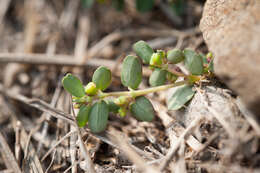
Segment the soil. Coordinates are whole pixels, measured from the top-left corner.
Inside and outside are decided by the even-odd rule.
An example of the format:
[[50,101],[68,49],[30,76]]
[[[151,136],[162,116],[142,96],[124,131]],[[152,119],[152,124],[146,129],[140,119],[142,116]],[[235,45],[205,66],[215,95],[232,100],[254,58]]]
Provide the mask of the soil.
[[[204,1],[195,1],[187,0],[181,15],[169,15],[165,9],[172,11],[165,1],[155,1],[155,6],[149,12],[141,13],[136,10],[134,1],[125,1],[125,7],[123,11],[118,11],[111,6],[111,1],[97,2],[89,9],[84,8],[80,0],[70,1],[1,0],[0,5],[0,66],[1,70],[0,77],[0,172],[121,172],[256,172],[260,172],[260,137],[259,125],[250,115],[240,101],[238,96],[217,78],[210,78],[195,87],[197,92],[192,101],[179,111],[167,111],[167,98],[171,91],[165,91],[147,95],[156,110],[156,118],[151,122],[140,122],[133,118],[130,113],[124,118],[110,113],[108,126],[105,132],[98,134],[91,133],[87,126],[80,129],[80,136],[74,125],[74,118],[72,113],[70,95],[62,88],[61,79],[67,73],[72,73],[79,77],[85,85],[89,82],[95,69],[100,65],[104,65],[111,69],[113,76],[112,83],[106,91],[110,92],[127,90],[120,82],[120,65],[124,57],[129,54],[133,54],[132,45],[139,40],[145,40],[155,49],[169,50],[176,47],[182,49],[189,47],[200,53],[208,53],[207,47],[198,28],[203,9]],[[148,77],[152,72],[146,66],[143,71],[143,80],[139,88],[148,88]],[[84,146],[88,152],[83,151]]]

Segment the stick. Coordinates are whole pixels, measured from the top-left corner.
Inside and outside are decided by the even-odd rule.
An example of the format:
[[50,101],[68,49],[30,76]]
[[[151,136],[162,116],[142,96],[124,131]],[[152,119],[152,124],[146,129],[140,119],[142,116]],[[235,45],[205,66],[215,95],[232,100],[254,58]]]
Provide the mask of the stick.
[[71,124],[76,125],[72,118],[71,118],[72,116],[71,115],[64,112],[60,110],[53,108],[47,103],[41,100],[37,99],[30,99],[24,96],[19,94],[19,93],[12,92],[12,91],[5,88],[0,83],[0,93],[1,93],[8,97],[22,102],[28,105],[40,110],[48,113],[56,118],[64,120]]
[[[93,66],[91,67],[105,66],[112,70],[113,69],[115,69],[118,65],[115,61],[111,60],[103,59],[97,59],[95,58],[86,60],[84,64],[80,61],[76,61],[74,56],[64,55],[58,55],[38,54],[34,54],[14,53],[0,53],[0,64],[3,63],[18,63],[34,65],[46,65],[67,66],[82,67],[86,67]],[[143,68],[143,74],[144,76],[148,76],[151,74],[151,70],[147,68]],[[121,69],[122,65],[119,65],[118,69]],[[116,73],[116,75],[120,76],[120,73]]]
[[8,169],[13,170],[13,172],[17,173],[21,173],[20,167],[19,167],[17,162],[7,143],[4,138],[1,132],[0,133],[0,151],[6,166]]
[[[92,162],[90,155],[85,146],[83,142],[81,133],[80,128],[76,125],[75,127],[77,131],[78,135],[79,142],[80,146],[80,150],[87,164],[86,163],[87,170],[91,173],[96,173],[95,169],[94,168],[94,164]],[[75,119],[76,122],[76,117],[73,106],[72,101],[72,97],[70,97],[70,103],[73,115]]]
[[[162,104],[157,101],[153,99],[151,99],[152,103],[154,106],[155,110],[156,110],[159,117],[162,121],[163,124],[167,130],[167,131],[169,134],[168,135],[172,136],[172,137],[177,139],[180,134],[182,134],[185,130],[185,128],[178,123],[178,122],[168,115],[167,111],[168,111]],[[197,151],[203,146],[194,136],[190,135],[185,142],[195,151]],[[174,136],[176,137],[173,137]]]
[[203,115],[199,115],[198,117],[197,115],[197,118],[193,120],[183,133],[174,144],[173,144],[165,158],[160,167],[160,170],[163,171],[168,165],[176,153],[182,142],[182,140],[186,140],[189,136],[192,131],[199,125],[204,118],[204,116]]
[[41,162],[43,162],[52,151],[60,144],[67,138],[71,136],[71,135],[76,133],[76,129],[75,131],[71,131],[64,136],[51,147],[45,154],[41,159]]
[[241,112],[245,118],[249,123],[252,127],[256,133],[259,138],[260,136],[260,127],[254,115],[249,111],[247,109],[240,99],[239,97],[236,101],[237,104]]
[[158,173],[160,172],[156,168],[151,165],[148,166],[146,162],[135,152],[123,138],[116,130],[112,130],[114,131],[111,133],[115,134],[112,138],[111,136],[111,140],[118,144],[120,147],[120,148],[124,153],[137,167],[140,171],[148,173]]

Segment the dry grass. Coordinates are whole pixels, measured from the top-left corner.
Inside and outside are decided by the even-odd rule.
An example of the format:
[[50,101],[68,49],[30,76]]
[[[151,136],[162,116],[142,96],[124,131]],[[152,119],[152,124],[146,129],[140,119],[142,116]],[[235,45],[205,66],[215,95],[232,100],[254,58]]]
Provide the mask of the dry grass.
[[[259,142],[260,128],[258,123],[237,97],[216,79],[196,87],[197,93],[194,98],[186,108],[179,111],[169,112],[165,103],[171,91],[157,93],[148,95],[154,106],[157,113],[156,119],[151,123],[135,121],[130,115],[123,119],[111,114],[107,131],[100,134],[92,134],[87,127],[80,129],[76,126],[74,113],[71,109],[70,97],[63,89],[61,85],[61,79],[65,73],[72,72],[81,78],[85,83],[91,80],[91,75],[96,67],[103,65],[108,66],[113,72],[113,82],[109,90],[114,91],[124,90],[119,79],[121,61],[125,55],[131,53],[131,46],[135,41],[143,39],[148,41],[153,48],[160,49],[180,48],[191,47],[202,53],[207,51],[200,33],[195,24],[200,17],[203,4],[196,1],[188,1],[189,10],[184,18],[169,15],[161,10],[166,6],[161,4],[154,11],[142,15],[136,12],[131,1],[127,1],[127,7],[123,13],[115,11],[109,4],[96,5],[90,10],[82,9],[80,0],[65,1],[0,0],[0,66],[1,70],[0,79],[0,172],[134,172],[237,172],[260,172],[260,146]],[[147,76],[152,73],[148,68],[144,68],[144,79],[140,88],[147,88]],[[172,24],[181,25],[181,29],[174,29]]]

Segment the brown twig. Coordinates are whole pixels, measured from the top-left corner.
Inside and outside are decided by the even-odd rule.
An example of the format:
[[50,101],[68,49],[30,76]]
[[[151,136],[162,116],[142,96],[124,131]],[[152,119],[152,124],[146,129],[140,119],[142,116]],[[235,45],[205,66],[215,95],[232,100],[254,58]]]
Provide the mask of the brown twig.
[[49,173],[48,172],[52,165],[55,159],[56,151],[55,149],[51,160],[51,161],[49,165],[45,171],[45,173]]
[[60,144],[67,138],[71,136],[71,135],[76,133],[76,129],[75,131],[71,131],[64,136],[51,147],[45,154],[41,159],[41,162],[43,162],[52,151]]
[[[121,150],[120,146],[116,143],[113,141],[109,139],[114,138],[115,138],[113,134],[111,132],[105,131],[101,133],[97,134],[91,133],[92,132],[86,129],[85,130],[89,133],[90,133],[97,138],[106,143],[120,150]],[[151,159],[151,155],[147,154],[147,153],[137,147],[134,147],[136,146],[129,144],[131,143],[128,143],[135,151],[136,152],[141,155],[147,159]]]
[[235,131],[233,127],[230,123],[226,121],[224,116],[218,112],[213,108],[210,106],[209,105],[209,104],[205,99],[199,89],[197,89],[197,92],[201,98],[202,101],[208,110],[218,121],[223,127],[229,135],[232,138],[236,138],[238,139],[237,133]]
[[[90,155],[85,146],[83,142],[81,132],[79,126],[75,126],[76,130],[77,130],[79,142],[80,148],[80,150],[86,162],[86,167],[87,167],[86,169],[91,173],[96,173],[95,168],[94,170],[94,165],[91,159]],[[72,101],[72,97],[70,97],[70,103],[72,112],[74,116],[75,121],[76,121],[76,117],[73,106]]]
[[[51,101],[50,106],[55,107],[55,106],[57,103],[61,90],[61,84],[58,84],[57,88],[55,90],[53,97]],[[49,125],[48,122],[44,121],[43,128],[41,132],[42,138],[44,139],[46,137]],[[37,147],[37,152],[38,154],[41,149],[42,147],[42,141],[44,140],[40,140]],[[50,119],[50,115],[48,114],[44,115],[45,113],[45,112],[40,116],[46,116],[46,120],[49,121]]]
[[24,163],[23,161],[25,168],[25,173],[29,168],[32,171],[36,171],[40,173],[43,173],[43,168],[42,170],[41,162],[40,162],[35,150],[32,144],[26,141],[29,141],[29,137],[25,131],[26,130],[22,129],[21,134],[21,146],[24,152],[28,151],[27,158],[25,158]]
[[164,160],[160,166],[160,170],[163,171],[167,166],[170,162],[178,150],[179,146],[180,147],[182,140],[186,140],[195,128],[201,123],[204,118],[204,116],[202,115],[200,115],[195,118],[185,130],[179,138],[174,143],[169,150],[167,155],[166,156]]
[[40,110],[48,113],[56,118],[64,120],[71,124],[76,125],[72,118],[70,117],[72,116],[60,110],[53,108],[47,103],[41,100],[37,99],[30,99],[18,93],[12,91],[5,88],[0,84],[0,93],[1,93],[8,97],[22,102],[28,105]]
[[[118,64],[114,61],[113,60],[101,59],[89,59],[83,63],[80,61],[75,61],[75,60],[74,56],[62,55],[55,55],[37,54],[33,54],[13,53],[0,53],[0,63],[18,63],[36,65],[48,65],[65,66],[86,67],[93,66],[91,67],[105,66],[111,69],[111,70],[115,68]],[[151,70],[147,68],[143,68],[143,75],[147,76],[151,74]],[[119,65],[119,69],[121,69],[121,65]],[[120,73],[116,73],[116,75],[120,75]]]
[[19,121],[18,120],[17,125],[15,131],[15,156],[17,160],[17,161],[21,161],[21,146],[20,142],[21,138],[21,122]]
[[137,167],[140,171],[150,173],[159,173],[160,171],[156,170],[158,169],[152,166],[153,165],[148,166],[146,162],[135,152],[123,138],[116,130],[113,130],[113,134],[115,134],[112,138],[112,136],[109,138],[120,146],[120,148],[124,153]]
[[20,167],[19,166],[12,152],[4,138],[1,132],[0,133],[0,151],[6,166],[8,169],[13,170],[13,172],[17,173],[21,173]]
[[256,135],[260,137],[260,127],[257,121],[255,116],[249,111],[247,109],[240,99],[239,97],[236,101],[237,104],[241,112],[245,118],[247,120],[254,130],[256,134]]
[[[175,139],[177,139],[180,134],[182,134],[185,130],[185,128],[178,123],[177,122],[177,121],[173,119],[173,118],[168,115],[167,111],[168,111],[162,104],[157,101],[153,99],[151,99],[152,102],[156,111],[157,111],[159,117],[162,121],[164,126],[168,129],[168,135],[169,135]],[[190,135],[185,142],[195,151],[197,151],[203,146],[194,136]],[[173,128],[170,128],[171,127]]]

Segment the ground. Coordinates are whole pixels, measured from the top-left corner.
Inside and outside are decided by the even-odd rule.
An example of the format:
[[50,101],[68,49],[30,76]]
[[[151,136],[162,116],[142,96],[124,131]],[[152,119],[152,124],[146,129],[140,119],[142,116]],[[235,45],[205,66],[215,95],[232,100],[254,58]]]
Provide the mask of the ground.
[[[176,47],[182,49],[189,47],[201,53],[209,52],[198,27],[203,9],[204,1],[195,1],[187,0],[181,15],[170,15],[167,11],[172,10],[165,2],[157,0],[153,9],[145,13],[141,13],[136,10],[134,1],[126,1],[124,11],[118,11],[111,6],[110,1],[103,3],[96,2],[91,9],[84,8],[81,1],[65,1],[1,0],[0,5],[0,31],[1,35],[0,50],[0,118],[0,172],[91,172],[92,165],[96,172],[233,172],[260,172],[260,161],[259,126],[250,116],[240,101],[238,96],[216,77],[211,78],[204,81],[196,86],[197,93],[191,102],[179,111],[168,111],[166,104],[167,96],[173,91],[165,91],[148,95],[156,111],[156,119],[152,122],[139,122],[129,114],[124,119],[114,114],[109,115],[109,124],[107,130],[100,134],[92,134],[87,127],[79,129],[75,128],[71,106],[70,95],[64,90],[61,84],[62,77],[69,72],[79,77],[85,84],[90,81],[94,71],[99,65],[104,65],[111,69],[113,75],[112,84],[106,91],[120,91],[127,90],[120,82],[120,65],[124,57],[129,54],[133,54],[132,44],[139,40],[146,40],[153,49],[159,49],[168,50]],[[143,71],[143,80],[139,88],[148,88],[148,77],[152,72],[146,66]]]

